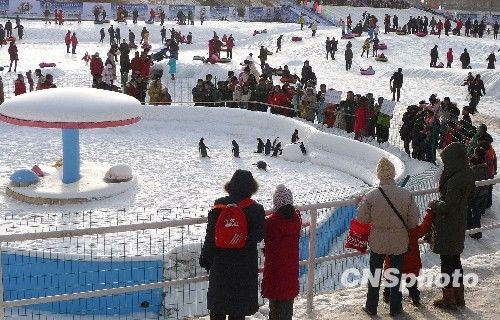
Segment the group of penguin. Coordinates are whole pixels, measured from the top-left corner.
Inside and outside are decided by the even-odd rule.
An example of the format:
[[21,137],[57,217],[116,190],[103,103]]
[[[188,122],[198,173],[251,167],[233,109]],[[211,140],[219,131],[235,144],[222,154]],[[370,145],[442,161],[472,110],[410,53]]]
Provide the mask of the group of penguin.
[[[257,151],[253,153],[264,153],[266,156],[271,155],[271,157],[276,157],[282,154],[282,144],[278,141],[279,137],[273,140],[273,144],[268,138],[265,144],[261,138],[257,138],[258,143],[257,146]],[[303,143],[299,141],[298,131],[296,128],[291,138],[292,144],[296,144],[300,143],[300,149],[303,155],[307,155],[307,151]],[[206,146],[204,142],[204,138],[202,137],[199,142],[199,148],[198,148],[201,158],[206,158],[204,157],[210,158],[207,151],[210,148]],[[234,140],[232,140],[232,153],[234,157],[239,157],[240,152],[238,143]],[[259,161],[253,165],[258,166],[256,167],[263,170],[267,170],[267,163],[264,161]]]

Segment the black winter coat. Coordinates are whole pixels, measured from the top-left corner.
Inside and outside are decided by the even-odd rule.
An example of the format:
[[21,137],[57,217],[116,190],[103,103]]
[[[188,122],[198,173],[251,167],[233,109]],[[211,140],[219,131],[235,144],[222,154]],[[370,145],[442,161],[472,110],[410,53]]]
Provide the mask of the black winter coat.
[[[200,266],[209,270],[209,286],[207,294],[207,308],[212,312],[220,314],[241,316],[255,314],[258,310],[258,257],[257,244],[262,241],[264,237],[265,215],[264,208],[259,204],[254,204],[244,209],[248,224],[248,236],[245,248],[241,249],[220,249],[215,247],[215,226],[220,213],[220,209],[211,210],[208,215],[207,231],[200,258]],[[215,200],[215,204],[227,204],[235,202],[239,202],[244,199],[234,199],[229,196]]]

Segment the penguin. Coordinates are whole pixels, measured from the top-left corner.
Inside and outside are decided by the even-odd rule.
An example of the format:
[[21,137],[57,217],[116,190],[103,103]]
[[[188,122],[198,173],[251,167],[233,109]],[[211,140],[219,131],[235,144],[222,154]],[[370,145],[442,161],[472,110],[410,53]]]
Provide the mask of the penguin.
[[300,149],[303,155],[306,155],[307,153],[306,149],[302,141],[300,144]]
[[282,153],[281,142],[278,142],[275,147],[271,156],[272,157],[277,157],[278,155],[278,151],[281,154]]
[[269,139],[267,139],[265,146],[265,155],[269,155],[271,151],[271,147],[272,147],[271,143]]
[[252,165],[256,165],[258,169],[260,169],[266,171],[267,171],[267,163],[263,161],[259,161],[256,163]]
[[207,149],[209,149],[204,143],[204,138],[201,138],[199,142],[199,152],[201,156],[202,157],[206,157],[210,158],[207,153]]
[[277,143],[278,143],[279,137],[275,138],[272,144],[271,150],[275,151],[274,150],[274,149]]
[[257,151],[254,153],[263,153],[264,149],[264,142],[261,140],[263,139],[257,138],[258,143],[257,147]]
[[297,143],[299,139],[298,132],[298,131],[296,128],[292,136],[291,141],[292,144]]
[[234,157],[239,157],[239,146],[235,140],[232,140],[232,147],[233,145],[232,152]]

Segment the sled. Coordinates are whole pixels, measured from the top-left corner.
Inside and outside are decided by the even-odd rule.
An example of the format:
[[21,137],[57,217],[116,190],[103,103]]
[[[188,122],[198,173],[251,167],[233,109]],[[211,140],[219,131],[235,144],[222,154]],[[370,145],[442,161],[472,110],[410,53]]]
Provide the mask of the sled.
[[371,69],[372,70],[366,69],[360,69],[361,76],[362,75],[366,75],[368,76],[375,75],[375,70]]
[[355,37],[361,37],[361,34],[359,33],[353,33],[351,34]]
[[385,50],[387,49],[387,45],[384,43],[379,43],[377,47],[378,50]]
[[94,24],[104,24],[104,21],[102,20],[94,20]]
[[340,38],[343,39],[353,39],[354,37],[354,35],[350,34],[345,34],[345,35]]
[[295,42],[302,41],[302,37],[296,36],[294,36],[290,39]]
[[432,68],[444,68],[444,64],[442,63],[439,64]]
[[229,58],[221,58],[216,62],[221,63],[230,63],[231,61],[231,59]]
[[16,37],[12,36],[8,37],[5,38],[5,39],[7,42],[16,41]]
[[146,20],[145,23],[148,24],[154,24],[154,21],[152,20]]
[[267,54],[268,56],[273,55],[273,52],[268,50],[267,49]]
[[427,33],[423,32],[418,32],[417,31],[416,36],[421,37],[426,37],[427,35]]
[[377,61],[382,62],[387,62],[388,60],[388,58],[386,57],[382,57],[378,56],[374,59]]
[[49,63],[43,62],[39,64],[39,67],[42,68],[52,67],[56,67],[56,63]]
[[196,61],[204,61],[205,59],[205,57],[201,56],[199,56],[195,55],[194,57],[193,55],[193,60]]

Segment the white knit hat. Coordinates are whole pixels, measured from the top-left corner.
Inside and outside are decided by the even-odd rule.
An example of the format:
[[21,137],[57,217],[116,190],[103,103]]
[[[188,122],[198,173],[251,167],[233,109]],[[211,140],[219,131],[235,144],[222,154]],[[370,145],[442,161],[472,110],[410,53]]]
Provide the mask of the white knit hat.
[[377,167],[377,176],[380,181],[394,180],[395,176],[395,168],[391,161],[384,157],[382,157],[379,161]]
[[277,186],[273,196],[273,201],[274,209],[277,210],[286,205],[293,205],[293,196],[291,191],[283,185],[281,184]]

